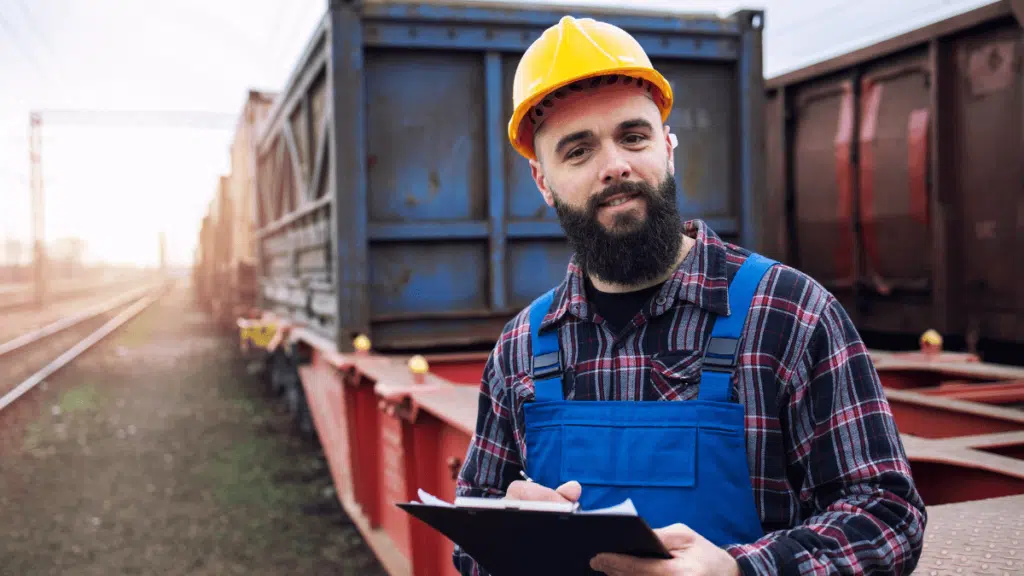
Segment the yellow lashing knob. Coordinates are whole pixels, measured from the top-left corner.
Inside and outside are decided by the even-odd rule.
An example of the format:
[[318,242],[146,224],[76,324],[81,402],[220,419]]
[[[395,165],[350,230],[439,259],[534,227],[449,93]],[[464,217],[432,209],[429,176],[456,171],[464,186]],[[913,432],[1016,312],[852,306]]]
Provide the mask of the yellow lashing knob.
[[942,347],[942,335],[934,330],[927,330],[923,335],[922,333],[920,342],[922,351],[928,353],[936,353],[941,351]]
[[929,329],[920,336],[920,344],[935,347],[941,347],[943,344],[943,338],[938,332],[933,329]]
[[353,341],[353,345],[355,349],[360,352],[364,352],[369,350],[371,346],[371,340],[366,336],[360,333]]
[[409,359],[408,364],[410,371],[414,374],[420,375],[425,374],[429,371],[429,366],[427,360],[421,355],[414,355]]

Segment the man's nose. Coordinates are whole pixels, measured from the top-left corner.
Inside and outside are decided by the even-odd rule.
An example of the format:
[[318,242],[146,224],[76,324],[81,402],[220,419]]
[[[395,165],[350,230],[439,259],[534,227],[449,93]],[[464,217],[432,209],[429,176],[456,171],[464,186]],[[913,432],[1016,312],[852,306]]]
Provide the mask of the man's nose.
[[601,184],[608,185],[618,181],[627,180],[631,175],[631,168],[629,163],[620,151],[614,147],[606,147],[604,154],[605,158],[602,158],[604,165],[600,173]]

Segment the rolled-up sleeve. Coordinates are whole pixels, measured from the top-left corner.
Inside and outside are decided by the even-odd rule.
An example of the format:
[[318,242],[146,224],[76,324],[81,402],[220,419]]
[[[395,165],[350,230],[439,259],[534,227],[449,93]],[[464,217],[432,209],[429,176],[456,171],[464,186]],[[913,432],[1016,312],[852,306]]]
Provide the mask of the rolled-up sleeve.
[[803,365],[787,391],[788,399],[779,416],[790,443],[786,446],[789,474],[809,512],[801,525],[767,534],[757,542],[726,547],[737,560],[743,575],[910,574],[920,558],[927,516],[924,504],[915,486],[908,461],[880,381],[864,343],[841,305],[833,297],[817,323],[802,359]]

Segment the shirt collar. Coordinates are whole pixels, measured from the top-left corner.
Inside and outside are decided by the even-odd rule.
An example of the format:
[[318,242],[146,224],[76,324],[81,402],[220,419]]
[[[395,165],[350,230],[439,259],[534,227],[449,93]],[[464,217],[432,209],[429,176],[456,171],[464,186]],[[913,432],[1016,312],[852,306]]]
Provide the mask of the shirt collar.
[[[656,297],[654,315],[661,315],[678,301],[688,302],[717,315],[729,314],[728,297],[727,255],[725,243],[702,220],[696,219],[684,222],[684,233],[697,242],[662,287]],[[584,286],[583,272],[574,253],[568,265],[565,278],[556,289],[552,306],[541,325],[542,329],[561,320],[568,313],[584,320],[591,319],[591,308]]]

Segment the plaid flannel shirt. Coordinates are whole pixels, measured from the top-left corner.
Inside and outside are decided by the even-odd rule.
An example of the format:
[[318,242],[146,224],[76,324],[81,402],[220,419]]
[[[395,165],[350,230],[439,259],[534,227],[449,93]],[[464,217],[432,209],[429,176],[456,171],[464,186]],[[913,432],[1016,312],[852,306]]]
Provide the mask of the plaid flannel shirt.
[[[832,295],[810,277],[781,264],[765,275],[753,300],[734,382],[734,394],[746,409],[747,455],[757,510],[766,534],[759,541],[727,546],[744,575],[790,574],[809,575],[869,573],[908,574],[915,568],[922,548],[926,517],[893,417],[867,350],[846,312]],[[728,283],[750,252],[723,241],[701,221],[686,222],[686,233],[698,242],[659,292],[620,334],[612,334],[586,299],[582,273],[573,259],[543,325],[558,324],[570,400],[686,401],[697,396],[702,349],[708,339],[715,315],[728,311]],[[477,427],[457,482],[457,495],[500,497],[526,463],[523,405],[533,399],[529,315],[525,309],[507,324],[488,360],[481,382]],[[457,546],[452,560],[461,574],[478,576],[486,573]]]

